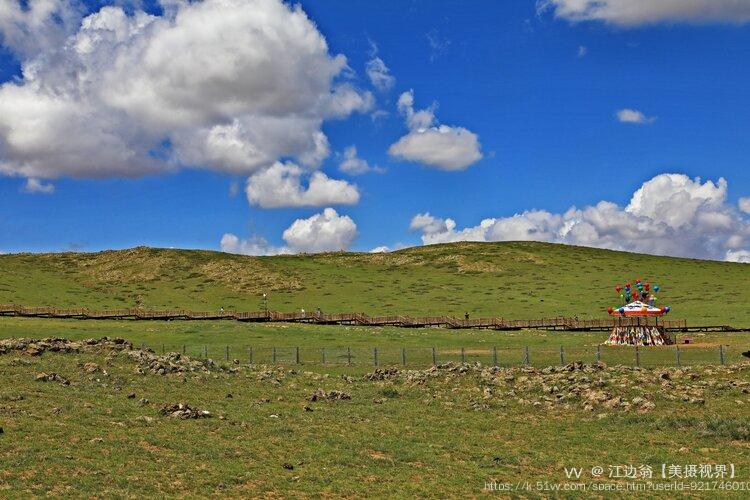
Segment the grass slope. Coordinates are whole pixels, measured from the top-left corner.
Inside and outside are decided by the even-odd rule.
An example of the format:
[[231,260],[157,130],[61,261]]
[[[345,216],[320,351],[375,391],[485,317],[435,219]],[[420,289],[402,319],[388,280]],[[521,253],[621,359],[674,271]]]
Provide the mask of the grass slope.
[[750,326],[750,265],[663,257],[532,242],[503,243],[461,243],[410,248],[386,254],[341,253],[266,257],[249,257],[216,252],[142,248],[94,253],[19,254],[0,256],[0,303],[69,307],[110,308],[132,307],[138,301],[146,307],[167,308],[260,310],[262,294],[269,293],[269,308],[285,311],[320,307],[327,312],[361,311],[371,314],[462,315],[466,310],[474,316],[501,316],[518,319],[560,315],[602,318],[606,307],[618,303],[613,285],[640,277],[662,285],[659,304],[672,306],[674,318],[685,318],[692,323],[721,323]]

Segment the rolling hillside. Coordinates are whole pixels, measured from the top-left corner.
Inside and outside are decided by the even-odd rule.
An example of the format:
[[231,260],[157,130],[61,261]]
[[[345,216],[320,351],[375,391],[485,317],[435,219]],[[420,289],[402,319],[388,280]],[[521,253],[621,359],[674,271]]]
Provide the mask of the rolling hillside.
[[473,316],[501,316],[518,319],[561,315],[602,318],[607,306],[618,304],[614,284],[639,277],[662,285],[658,305],[671,305],[673,318],[685,318],[692,323],[750,325],[750,265],[650,256],[587,248],[529,242],[502,243],[462,243],[411,248],[386,254],[341,253],[266,257],[248,257],[217,252],[144,248],[94,253],[16,254],[0,256],[0,303],[99,308],[147,307],[166,308],[260,310],[264,291],[269,297],[268,308],[284,311],[321,307],[325,312],[365,312],[369,314],[462,315],[466,310]]

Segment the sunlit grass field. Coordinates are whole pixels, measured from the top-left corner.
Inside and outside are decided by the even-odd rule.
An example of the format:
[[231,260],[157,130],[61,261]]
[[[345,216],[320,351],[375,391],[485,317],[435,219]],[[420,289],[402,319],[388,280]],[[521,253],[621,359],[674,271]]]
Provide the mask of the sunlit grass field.
[[[121,336],[139,347],[215,360],[224,370],[162,376],[140,370],[131,359],[94,352],[74,354],[11,352],[0,357],[0,493],[3,497],[58,496],[127,497],[155,496],[378,497],[473,497],[486,495],[486,483],[565,482],[564,468],[635,464],[736,464],[739,481],[750,481],[749,374],[741,353],[750,349],[750,332],[678,334],[676,346],[632,348],[603,346],[607,332],[453,330],[437,328],[365,327],[223,321],[111,321],[0,317],[0,339],[61,337],[72,340]],[[258,258],[199,251],[139,249],[94,254],[0,255],[0,303],[99,308],[131,307],[260,310],[264,292],[270,309],[381,314],[502,316],[515,319],[566,316],[600,319],[617,300],[613,285],[639,277],[661,285],[660,303],[672,306],[672,316],[696,324],[750,325],[750,265],[656,257],[539,243],[459,244],[409,249],[389,254],[331,254]],[[564,373],[552,381],[532,386],[529,379],[575,361],[602,362],[619,375],[610,379],[599,372]],[[159,415],[160,405],[182,401],[212,412],[212,419],[178,420]],[[410,377],[445,363],[503,367],[488,380],[477,367],[462,375],[451,370],[416,383]],[[587,408],[587,392],[601,390],[627,406]],[[317,389],[346,391],[352,400],[310,402],[310,395]],[[398,377],[372,381],[361,376],[385,366],[400,370]],[[39,372],[60,374],[70,385],[34,380]],[[580,396],[561,389],[556,385],[581,384]],[[523,491],[515,494],[555,497],[560,493]],[[723,491],[723,496],[743,498],[742,491]],[[87,372],[85,363],[96,363],[100,370]],[[571,399],[554,400],[556,390]],[[655,405],[644,411],[638,400]],[[649,496],[673,498],[672,492]]]

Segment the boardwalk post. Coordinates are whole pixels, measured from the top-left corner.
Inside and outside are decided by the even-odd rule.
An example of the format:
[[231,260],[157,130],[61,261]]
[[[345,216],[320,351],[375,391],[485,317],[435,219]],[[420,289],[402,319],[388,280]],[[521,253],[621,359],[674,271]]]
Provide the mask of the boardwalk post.
[[162,354],[165,354],[165,346],[162,342]]
[[352,356],[351,355],[351,348],[349,347],[347,347],[347,355],[348,365],[351,365]]
[[228,361],[229,361],[229,346],[225,346],[225,360]]
[[493,346],[493,366],[498,366],[497,347],[495,346]]
[[436,352],[436,348],[434,347],[432,347],[432,362],[433,366],[435,366],[437,365],[436,361],[437,357]]
[[322,360],[322,364],[325,365],[326,363],[326,353],[325,348],[324,346],[321,350]]
[[561,365],[563,365],[565,364],[564,355],[564,347],[562,346],[560,346],[560,361]]
[[253,364],[253,348],[252,346],[248,348],[248,364]]
[[524,351],[524,363],[525,365],[529,365],[530,363],[529,346],[525,346]]
[[141,342],[141,350],[145,350],[145,343],[143,342]]
[[401,350],[402,360],[402,365],[406,366],[406,348],[402,348]]
[[208,359],[208,355],[207,346],[204,345],[204,358]]
[[721,345],[719,346],[720,364],[723,365],[725,364],[725,360],[724,353],[723,345]]
[[299,356],[300,351],[299,347],[295,347],[295,364],[300,364],[300,354]]
[[465,357],[465,348],[463,347],[461,347],[461,363],[464,364],[466,360]]
[[681,365],[681,351],[679,345],[676,345],[676,362],[678,367],[682,366]]
[[597,345],[596,353],[596,357],[597,363],[601,362],[601,346],[599,345]]
[[273,347],[272,350],[272,363],[275,364],[276,364],[277,353],[276,352],[276,347]]
[[378,350],[376,346],[373,350],[374,361],[374,365],[377,366],[378,366]]
[[185,355],[186,353],[186,345],[183,344],[182,347],[182,354]]
[[639,347],[637,344],[635,347],[636,362],[636,366],[639,367],[640,367],[640,352]]

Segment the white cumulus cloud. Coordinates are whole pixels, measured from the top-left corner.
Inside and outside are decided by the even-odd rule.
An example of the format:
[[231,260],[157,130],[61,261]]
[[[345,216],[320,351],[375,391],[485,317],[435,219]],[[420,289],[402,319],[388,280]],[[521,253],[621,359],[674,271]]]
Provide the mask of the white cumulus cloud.
[[307,186],[303,186],[303,177],[307,176],[304,170],[297,165],[289,162],[285,163],[277,162],[270,167],[254,174],[248,178],[246,186],[246,193],[249,204],[267,208],[337,205],[343,204],[347,205],[356,204],[359,200],[360,195],[357,187],[343,180],[330,179],[325,173],[316,170],[310,174]]
[[365,70],[368,77],[375,88],[381,91],[386,91],[391,89],[395,84],[396,79],[390,72],[384,61],[379,57],[376,56],[369,60],[366,64]]
[[591,21],[598,21],[626,27],[663,22],[679,22],[699,24],[706,23],[725,23],[740,24],[750,21],[750,3],[745,0],[537,0],[537,12],[552,10],[555,16],[572,22]]
[[401,94],[398,101],[398,109],[405,118],[409,133],[390,146],[388,152],[392,156],[430,166],[447,171],[464,170],[482,158],[481,148],[478,136],[474,133],[462,127],[440,125],[436,123],[435,110],[435,104],[429,108],[420,110],[414,110],[414,96],[412,90]]
[[289,253],[288,249],[281,247],[275,247],[269,244],[267,240],[258,236],[253,236],[246,239],[242,239],[231,233],[227,233],[222,236],[220,243],[220,247],[223,252],[238,254],[259,256],[274,255]]
[[420,232],[423,243],[428,244],[458,241],[513,241],[522,240],[554,242],[653,254],[723,260],[745,261],[750,251],[750,222],[738,211],[727,203],[727,182],[721,178],[716,182],[693,179],[681,174],[661,174],[644,183],[632,196],[628,205],[624,209],[606,200],[580,209],[572,207],[563,213],[557,214],[542,210],[530,210],[513,216],[484,219],[476,226],[458,229],[454,220],[435,217],[428,213],[416,215],[411,222],[411,229]]
[[51,183],[46,183],[38,179],[34,178],[28,178],[23,188],[24,192],[32,194],[37,193],[48,194],[52,194],[55,190],[55,186]]
[[618,110],[615,114],[617,120],[623,123],[644,124],[648,124],[653,123],[656,119],[656,117],[648,117],[642,111],[626,108]]
[[341,162],[339,164],[339,170],[350,175],[358,175],[370,172],[383,172],[383,168],[376,166],[372,166],[365,160],[359,157],[357,151],[356,146],[352,145],[343,150]]
[[323,212],[306,219],[298,219],[288,228],[284,232],[282,236],[289,246],[295,252],[307,252],[314,253],[319,252],[347,250],[354,240],[357,234],[357,226],[349,216],[339,214],[332,208],[326,208]]
[[22,78],[0,84],[0,173],[30,178],[134,176],[189,167],[248,174],[271,164],[279,158],[291,158],[308,168],[316,168],[329,154],[328,140],[322,130],[323,122],[370,110],[375,102],[371,93],[358,90],[347,80],[348,68],[345,56],[330,54],[326,41],[299,5],[288,5],[279,0],[205,0],[198,2],[162,0],[163,15],[152,15],[137,9],[131,12],[110,5],[82,18],[79,2],[58,0],[28,0],[28,8],[22,8],[20,0],[1,0],[0,5],[0,39],[22,62]]
[[738,200],[738,206],[741,211],[747,214],[750,214],[750,197],[743,197]]
[[750,250],[728,250],[726,256],[726,260],[731,262],[746,263],[750,263]]
[[326,208],[322,212],[305,219],[297,219],[284,231],[282,237],[287,244],[277,248],[269,244],[263,237],[253,236],[247,239],[243,239],[231,233],[227,233],[222,236],[220,247],[223,252],[251,255],[269,255],[299,253],[313,253],[348,250],[357,235],[357,227],[354,221],[348,216],[339,214],[332,208]]

